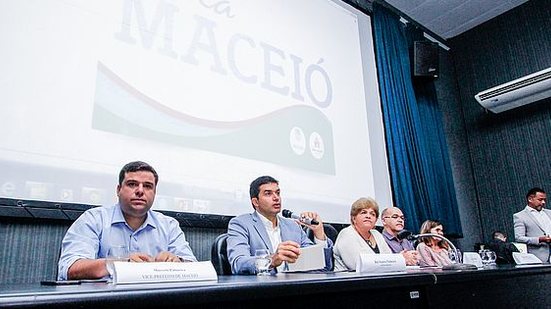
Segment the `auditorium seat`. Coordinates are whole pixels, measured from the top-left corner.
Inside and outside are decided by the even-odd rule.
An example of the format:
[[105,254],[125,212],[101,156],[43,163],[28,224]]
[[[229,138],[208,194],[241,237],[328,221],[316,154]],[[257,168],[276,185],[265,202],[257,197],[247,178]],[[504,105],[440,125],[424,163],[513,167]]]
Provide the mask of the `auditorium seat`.
[[211,250],[211,261],[218,275],[231,275],[231,269],[227,255],[227,237],[228,237],[227,233],[223,233],[216,237],[213,243]]
[[[327,237],[333,241],[334,244],[338,235],[338,232],[332,225],[327,223],[323,223],[324,231]],[[310,240],[314,241],[314,236],[312,230],[308,228],[306,228],[306,232],[308,237]]]

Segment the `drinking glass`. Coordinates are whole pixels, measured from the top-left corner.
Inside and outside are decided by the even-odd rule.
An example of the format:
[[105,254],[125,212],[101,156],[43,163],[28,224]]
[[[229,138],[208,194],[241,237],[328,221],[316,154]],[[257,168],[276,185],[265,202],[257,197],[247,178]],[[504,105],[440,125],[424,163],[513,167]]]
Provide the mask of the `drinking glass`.
[[126,245],[113,245],[109,248],[108,253],[106,259],[106,267],[109,274],[111,278],[113,278],[114,272],[114,262],[117,261],[128,261],[129,255],[128,249],[127,249]]
[[255,266],[256,272],[258,276],[270,275],[270,272],[269,267],[271,262],[271,258],[269,250],[265,249],[257,249],[259,250],[255,250]]
[[496,253],[494,251],[488,250],[486,254],[488,255],[489,266],[490,265],[496,265],[496,261],[497,257]]
[[486,267],[490,265],[491,263],[491,257],[492,257],[491,253],[493,253],[495,256],[495,253],[489,250],[480,250],[479,253],[480,256],[482,261],[483,266]]
[[449,257],[453,264],[461,264],[462,262],[462,252],[458,249],[453,250],[453,249],[450,248],[448,252]]

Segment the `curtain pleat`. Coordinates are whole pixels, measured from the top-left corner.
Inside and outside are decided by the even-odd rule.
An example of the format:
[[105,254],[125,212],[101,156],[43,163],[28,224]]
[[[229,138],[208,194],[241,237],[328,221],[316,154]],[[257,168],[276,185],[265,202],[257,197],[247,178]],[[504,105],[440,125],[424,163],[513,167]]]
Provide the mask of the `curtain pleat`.
[[380,89],[389,163],[395,206],[401,208],[406,217],[406,228],[412,231],[418,231],[423,221],[429,219],[437,219],[443,223],[448,236],[461,237],[462,233],[450,162],[442,122],[442,118],[437,102],[434,85],[431,80],[413,84],[411,72],[409,46],[415,34],[398,20],[400,18],[381,5],[373,3],[373,27]]

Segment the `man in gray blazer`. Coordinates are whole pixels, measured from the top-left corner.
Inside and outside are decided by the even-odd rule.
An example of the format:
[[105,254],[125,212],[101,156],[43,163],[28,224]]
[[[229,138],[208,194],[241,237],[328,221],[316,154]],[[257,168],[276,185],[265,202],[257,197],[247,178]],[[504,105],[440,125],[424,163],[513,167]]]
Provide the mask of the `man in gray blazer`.
[[536,187],[529,190],[526,196],[527,202],[527,206],[521,211],[513,214],[515,241],[527,244],[528,252],[534,254],[543,262],[549,262],[551,237],[551,210],[544,209],[546,202],[546,194],[544,190]]
[[314,245],[300,226],[304,225],[311,229],[314,235],[316,243],[323,243],[327,246],[325,250],[326,270],[331,269],[332,265],[331,259],[332,255],[332,241],[326,237],[321,219],[318,214],[311,212],[302,213],[301,216],[314,219],[320,223],[316,225],[310,225],[290,219],[278,216],[281,210],[281,201],[279,185],[277,180],[269,176],[263,176],[254,180],[250,186],[250,194],[251,202],[255,212],[241,215],[230,220],[228,228],[227,249],[228,257],[233,274],[255,274],[255,250],[260,249],[268,249],[271,254],[271,261],[270,268],[272,272],[276,272],[275,268],[279,266],[284,262],[295,263],[300,254],[300,248]]

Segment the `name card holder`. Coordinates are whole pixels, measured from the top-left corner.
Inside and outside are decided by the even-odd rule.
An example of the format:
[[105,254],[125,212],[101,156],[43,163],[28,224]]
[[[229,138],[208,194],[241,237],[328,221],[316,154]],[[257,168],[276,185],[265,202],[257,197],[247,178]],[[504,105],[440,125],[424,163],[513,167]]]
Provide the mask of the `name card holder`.
[[512,253],[515,263],[518,265],[540,264],[542,264],[542,261],[537,257],[533,254],[529,253],[524,253],[514,252]]
[[406,263],[404,257],[400,254],[370,254],[364,253],[359,255],[356,265],[356,273],[382,274],[380,273],[406,272]]
[[471,264],[476,266],[478,268],[483,268],[483,265],[482,260],[479,254],[475,252],[464,252],[463,255],[463,263],[467,264]]
[[215,269],[210,261],[204,261],[202,262],[187,262],[183,263],[167,262],[140,263],[126,262],[114,262],[114,270],[113,283],[120,284],[154,283],[177,282],[212,281],[217,281],[217,275]]

